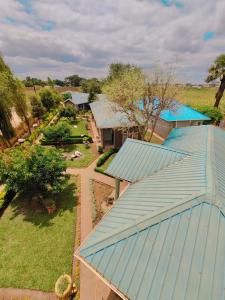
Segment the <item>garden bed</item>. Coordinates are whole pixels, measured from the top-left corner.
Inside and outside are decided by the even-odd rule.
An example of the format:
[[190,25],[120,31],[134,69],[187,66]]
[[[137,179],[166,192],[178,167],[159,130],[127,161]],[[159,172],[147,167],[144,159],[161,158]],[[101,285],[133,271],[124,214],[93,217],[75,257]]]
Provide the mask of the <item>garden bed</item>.
[[0,240],[0,245],[1,249],[0,256],[0,286],[5,288],[9,287],[20,288],[35,289],[45,291],[53,291],[55,283],[59,276],[65,273],[72,274],[72,264],[74,245],[75,224],[76,218],[76,184],[75,177],[72,177],[63,192],[53,197],[56,202],[57,211],[53,214],[49,215],[47,211],[37,210],[31,207],[30,199],[33,195],[21,195],[16,197],[5,211],[1,219]]
[[114,189],[114,188],[106,184],[93,180],[91,181],[93,204],[93,223],[96,225],[102,218],[105,214],[111,207],[113,205],[108,205],[107,203],[107,199],[112,193]]

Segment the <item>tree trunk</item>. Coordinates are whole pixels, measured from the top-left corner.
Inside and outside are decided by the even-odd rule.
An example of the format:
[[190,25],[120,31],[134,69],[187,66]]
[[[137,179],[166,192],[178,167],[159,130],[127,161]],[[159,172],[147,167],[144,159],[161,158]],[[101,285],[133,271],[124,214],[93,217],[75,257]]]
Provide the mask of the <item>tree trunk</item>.
[[214,107],[218,107],[220,103],[221,99],[223,96],[223,95],[225,88],[225,75],[224,75],[221,80],[221,82],[215,98],[216,98],[214,105]]
[[159,118],[160,114],[158,114],[155,116],[155,120],[153,124],[151,134],[149,140],[150,143],[153,136],[153,132],[154,133],[157,122]]
[[31,135],[31,129],[29,119],[25,114],[24,116],[25,122],[27,126],[29,132]]

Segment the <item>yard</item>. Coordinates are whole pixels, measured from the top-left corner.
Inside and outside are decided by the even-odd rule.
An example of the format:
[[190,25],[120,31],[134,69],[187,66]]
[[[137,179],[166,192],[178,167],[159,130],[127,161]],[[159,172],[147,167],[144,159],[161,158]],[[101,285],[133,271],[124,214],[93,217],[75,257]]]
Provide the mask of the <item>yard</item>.
[[[61,150],[66,158],[66,162],[68,167],[72,167],[77,168],[87,167],[96,157],[96,156],[92,150],[92,146],[91,144],[89,148],[86,148],[86,146],[82,144],[70,144],[72,145],[67,145],[59,147],[57,148]],[[71,159],[71,155],[74,154],[75,151],[78,151],[82,153],[82,156],[79,158],[74,158],[72,161]]]
[[38,209],[32,206],[29,195],[21,195],[16,198],[6,210],[1,218],[0,237],[0,287],[9,287],[35,289],[45,291],[52,291],[56,280],[61,274],[66,273],[71,274],[72,269],[72,265],[76,215],[76,178],[72,176],[65,190],[55,197],[57,209],[56,213],[50,215],[43,209]]
[[78,119],[80,120],[74,121],[70,123],[72,127],[72,135],[88,135],[89,133],[86,127],[87,121],[82,119]]

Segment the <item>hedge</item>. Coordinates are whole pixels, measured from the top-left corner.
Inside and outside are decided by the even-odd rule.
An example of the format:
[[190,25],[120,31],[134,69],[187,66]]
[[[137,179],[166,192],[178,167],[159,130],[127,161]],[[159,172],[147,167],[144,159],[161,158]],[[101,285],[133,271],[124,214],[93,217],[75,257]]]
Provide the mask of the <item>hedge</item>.
[[205,105],[199,106],[201,105],[197,105],[193,107],[193,108],[201,113],[206,115],[211,118],[211,120],[205,121],[204,120],[204,124],[208,124],[216,122],[216,123],[222,120],[223,119],[223,115],[220,109],[215,107]]
[[117,150],[119,149],[113,148],[111,148],[103,154],[99,159],[97,162],[96,166],[97,164],[97,168],[98,167],[102,166],[109,157],[113,154],[119,151]]
[[44,139],[42,139],[41,144],[44,145],[58,145],[75,144],[81,144],[85,141],[87,141],[91,143],[93,142],[92,137],[87,135],[83,135],[85,136],[72,136],[62,139],[64,140],[58,141],[52,141]]

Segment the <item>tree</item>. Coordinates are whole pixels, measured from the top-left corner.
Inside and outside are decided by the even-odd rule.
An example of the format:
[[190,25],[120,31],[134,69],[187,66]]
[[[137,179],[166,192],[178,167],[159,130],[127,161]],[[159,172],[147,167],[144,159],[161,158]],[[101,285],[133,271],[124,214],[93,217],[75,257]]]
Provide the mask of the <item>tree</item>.
[[[113,104],[112,108],[117,111],[125,115],[132,127],[136,127],[140,138],[144,140],[147,132],[151,129],[150,140],[151,140],[153,134],[162,109],[174,109],[175,105],[174,98],[176,94],[176,86],[172,82],[172,75],[157,71],[153,72],[151,76],[147,77],[138,67],[132,67],[125,70],[112,80],[107,83],[103,88],[109,99]],[[126,123],[123,127],[127,127]]]
[[68,99],[72,99],[72,94],[69,92],[65,93],[64,92],[62,96],[64,101],[66,101]]
[[6,184],[8,190],[11,190],[17,192],[30,191],[44,194],[49,191],[55,192],[56,193],[62,190],[66,182],[67,178],[65,174],[66,169],[66,165],[60,152],[50,147],[43,147],[39,145],[33,146],[22,146],[5,151],[0,158],[0,180]]
[[208,72],[208,76],[206,80],[208,83],[213,81],[217,79],[220,79],[220,85],[216,94],[215,99],[214,107],[218,107],[223,96],[225,88],[225,54],[220,54],[222,55],[218,56],[214,62],[214,64],[209,68]]
[[25,122],[29,131],[30,134],[31,132],[31,131],[28,113],[29,109],[28,108],[27,97],[26,99],[25,89],[23,83],[17,79],[14,79],[12,83],[14,91],[14,104],[17,115],[21,118],[21,120]]
[[198,105],[193,108],[199,111],[199,112],[204,114],[210,117],[211,120],[203,122],[205,123],[203,124],[208,124],[212,123],[219,124],[222,119],[223,119],[223,115],[220,109],[216,107],[208,106],[207,105],[199,106]]
[[49,87],[54,88],[54,81],[49,77],[47,77],[47,82]]
[[8,81],[9,83],[9,76],[7,71],[1,71],[1,56],[0,59],[0,130],[2,134],[4,143],[5,143],[7,147],[11,145],[10,140],[15,134],[13,127],[11,123],[11,119],[12,115],[11,111],[13,100],[13,95],[9,88]]
[[112,81],[112,80],[117,78],[126,71],[128,71],[132,69],[137,69],[141,70],[139,68],[131,64],[126,64],[118,62],[119,63],[111,63],[109,66],[109,74],[106,80],[107,81]]
[[77,113],[74,107],[70,106],[66,107],[61,108],[60,112],[59,113],[60,118],[61,117],[64,117],[70,120],[75,120],[76,118],[76,113]]
[[43,116],[45,112],[45,110],[43,106],[41,101],[40,100],[36,95],[32,95],[30,98],[30,101],[32,109],[32,116],[35,118],[41,119]]
[[55,79],[54,82],[55,85],[63,87],[64,85],[65,87],[65,82],[63,80]]
[[47,111],[49,111],[53,108],[58,104],[59,104],[62,99],[62,96],[54,90],[49,88],[43,88],[39,93],[40,99],[42,103],[42,104]]
[[82,90],[85,93],[89,93],[88,101],[91,102],[92,102],[96,100],[97,94],[100,94],[102,91],[102,85],[103,85],[102,81],[101,81],[96,78],[90,78],[92,79],[84,80],[83,80],[81,84]]
[[67,86],[71,86],[76,87],[80,86],[81,82],[82,82],[83,78],[82,78],[78,75],[74,74],[76,75],[72,75],[65,78],[65,83]]
[[49,142],[55,141],[53,142],[60,142],[65,140],[69,137],[71,136],[71,127],[67,122],[63,122],[63,121],[53,126],[49,126],[42,131],[45,139]]

